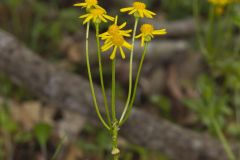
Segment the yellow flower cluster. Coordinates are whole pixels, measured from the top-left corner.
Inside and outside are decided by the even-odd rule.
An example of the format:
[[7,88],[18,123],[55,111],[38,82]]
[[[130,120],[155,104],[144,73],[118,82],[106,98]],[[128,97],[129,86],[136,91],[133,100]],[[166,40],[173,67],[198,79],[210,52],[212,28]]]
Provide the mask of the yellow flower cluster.
[[[110,57],[111,60],[115,59],[117,50],[119,50],[122,58],[125,59],[126,56],[124,51],[123,48],[124,47],[130,50],[132,49],[132,45],[128,43],[125,39],[127,37],[131,37],[130,32],[131,34],[132,30],[123,30],[123,28],[128,24],[125,22],[119,26],[117,23],[118,17],[116,16],[114,24],[110,25],[107,31],[99,35],[100,38],[104,41],[104,45],[100,48],[104,52],[112,48],[113,48]],[[78,6],[84,8],[86,8],[87,13],[79,17],[80,18],[84,18],[83,24],[89,23],[92,19],[92,22],[96,24],[100,24],[101,22],[114,21],[114,18],[108,15],[105,9],[98,5],[98,1],[96,0],[85,0],[85,2],[84,3],[80,3],[74,4],[74,6]],[[145,18],[153,18],[156,14],[153,12],[147,9],[146,4],[145,4],[141,2],[134,2],[131,7],[128,7],[120,9],[121,12],[128,12],[129,15],[133,15],[136,19],[147,17]],[[145,42],[150,42],[154,36],[155,35],[163,35],[167,33],[165,29],[158,30],[154,30],[154,27],[150,24],[143,24],[140,29],[141,33],[135,37],[133,38],[141,38],[141,46],[144,46]],[[209,1],[213,1],[215,0],[211,0]]]
[[107,14],[106,10],[102,8],[102,7],[98,5],[98,1],[96,0],[85,0],[85,2],[83,3],[77,3],[73,5],[75,6],[85,8],[86,8],[87,13],[86,14],[79,17],[80,18],[85,18],[85,21],[84,19],[83,24],[85,24],[90,21],[92,20],[95,23],[107,22],[107,20],[114,21],[114,18],[108,15]]

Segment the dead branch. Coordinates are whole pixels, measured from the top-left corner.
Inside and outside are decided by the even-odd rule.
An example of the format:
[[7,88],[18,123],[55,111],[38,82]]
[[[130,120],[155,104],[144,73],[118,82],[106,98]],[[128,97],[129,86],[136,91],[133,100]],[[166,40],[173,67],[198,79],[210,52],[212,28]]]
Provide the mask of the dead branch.
[[[60,108],[75,111],[84,116],[91,121],[97,119],[92,103],[92,99],[89,88],[88,81],[79,76],[66,72],[57,68],[39,57],[20,43],[12,36],[0,30],[0,71],[8,75],[13,82],[18,85],[26,88],[41,100]],[[206,135],[196,133],[187,129],[184,129],[165,120],[155,117],[150,114],[140,110],[135,108],[130,119],[123,127],[120,133],[122,135],[131,142],[165,154],[174,160],[227,160],[225,153],[220,143],[212,138]],[[95,86],[98,99],[101,106],[103,104],[99,88]],[[118,106],[122,106],[122,102],[118,101],[117,107]],[[119,111],[122,107],[118,107]]]

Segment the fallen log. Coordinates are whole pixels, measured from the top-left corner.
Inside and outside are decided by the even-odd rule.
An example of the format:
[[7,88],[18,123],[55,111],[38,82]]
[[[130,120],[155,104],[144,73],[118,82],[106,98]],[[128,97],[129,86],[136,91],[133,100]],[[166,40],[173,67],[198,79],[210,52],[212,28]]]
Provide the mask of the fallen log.
[[[81,77],[64,71],[57,68],[44,60],[25,47],[12,36],[0,30],[0,71],[5,74],[8,75],[12,82],[29,90],[29,92],[36,96],[41,100],[60,108],[64,110],[71,110],[84,116],[91,121],[97,121],[97,117],[94,110],[92,99],[88,83],[88,81]],[[127,123],[121,129],[120,134],[126,138],[129,142],[134,143],[165,154],[173,160],[227,160],[225,153],[221,144],[209,136],[197,133],[187,129],[182,128],[163,119],[158,118],[135,107],[131,116]],[[100,106],[104,106],[99,88],[95,86]],[[122,102],[118,101],[116,106],[122,106]],[[118,111],[122,108],[118,107]]]
[[[148,53],[146,56],[146,60],[157,64],[168,61],[172,61],[170,60],[176,56],[174,55],[185,53],[190,51],[191,50],[190,43],[186,40],[182,39],[176,40],[169,40],[163,39],[165,40],[153,40],[149,45],[148,49]],[[68,39],[64,41],[69,41],[67,42],[62,42],[66,44],[68,44],[63,46],[62,49],[64,53],[65,51],[67,55],[70,52],[72,48],[76,48],[75,51],[79,56],[79,63],[86,65],[85,64],[85,54],[81,54],[86,52],[85,51],[85,46],[82,46],[85,42],[84,38],[79,38],[82,40],[74,40],[74,38],[68,38]],[[97,52],[96,43],[95,37],[92,33],[90,36],[90,44],[92,44],[89,50],[89,53],[91,57],[91,65],[98,64],[98,59],[96,55]],[[134,54],[134,62],[135,60],[139,61],[141,58],[141,54],[143,51],[143,47],[141,47],[140,42],[139,40],[136,40],[136,42]],[[111,51],[107,51],[109,52],[104,52],[102,55],[102,60],[104,61],[108,61]],[[130,53],[127,49],[126,55],[128,58]],[[118,56],[119,59],[121,59],[121,56]],[[82,34],[81,37],[83,36]]]

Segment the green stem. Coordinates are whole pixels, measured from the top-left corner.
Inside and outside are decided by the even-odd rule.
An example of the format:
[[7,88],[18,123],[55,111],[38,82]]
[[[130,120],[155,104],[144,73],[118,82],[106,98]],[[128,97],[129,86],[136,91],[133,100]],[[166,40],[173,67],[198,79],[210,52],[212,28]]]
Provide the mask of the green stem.
[[95,29],[96,27],[96,33],[97,49],[98,47],[97,51],[98,55],[99,68],[100,80],[102,92],[104,102],[107,118],[108,120],[108,124],[111,125],[111,120],[109,112],[109,108],[106,95],[104,82],[103,75],[102,67],[101,52],[100,46],[99,33],[99,24],[96,24]]
[[[213,52],[213,38],[214,28],[215,12],[215,7],[213,6],[211,6],[209,13],[209,26],[207,36],[207,44],[208,48],[206,49],[208,49],[208,53],[215,54],[211,52]],[[212,56],[209,58],[213,58]]]
[[130,55],[130,60],[129,75],[129,87],[127,100],[122,114],[120,120],[120,122],[123,121],[123,117],[124,118],[129,106],[130,101],[132,92],[132,70],[133,60],[133,56],[135,41],[136,32],[138,24],[139,18],[136,18],[135,21],[133,33],[132,42],[132,47]]
[[206,59],[207,57],[208,59],[208,52],[204,44],[204,40],[202,39],[205,39],[201,36],[200,21],[200,15],[199,11],[200,13],[199,9],[200,11],[199,7],[200,9],[199,4],[199,0],[195,0],[193,3],[193,12],[195,20],[196,34],[196,36],[200,49],[204,55]]
[[120,152],[120,150],[118,148],[118,134],[119,128],[118,123],[116,120],[113,124],[112,129],[112,152],[113,160],[119,160]]
[[137,88],[139,80],[140,74],[141,74],[142,66],[145,58],[146,52],[147,54],[148,43],[145,43],[144,48],[144,49],[140,62],[138,69],[136,78],[134,86],[133,95],[128,109],[122,121],[118,122],[120,123],[120,126],[127,120],[130,114],[135,100]]
[[110,130],[110,128],[105,121],[102,116],[99,110],[99,107],[98,106],[96,97],[94,88],[92,78],[90,66],[89,57],[89,32],[90,22],[87,23],[86,36],[86,58],[87,68],[88,74],[90,85],[91,92],[93,99],[94,106],[97,114],[100,120],[105,127],[109,130]]
[[47,144],[44,144],[40,146],[41,148],[41,152],[43,156],[43,159],[46,160],[47,160]]
[[61,137],[61,140],[59,144],[58,144],[56,149],[51,159],[52,160],[57,160],[59,157],[60,153],[63,148],[64,142],[66,137],[65,135],[62,139]]
[[116,116],[115,101],[115,83],[116,79],[115,74],[115,59],[113,59],[112,62],[112,89],[111,104],[112,116],[112,120],[115,121],[117,120]]
[[111,129],[112,137],[112,150],[113,160],[118,160],[119,158],[120,150],[119,152],[118,145],[118,129],[119,131],[118,125],[118,121],[116,117],[115,95],[116,91],[115,88],[116,76],[115,71],[116,65],[116,61],[114,58],[112,61],[112,94],[111,101],[112,117],[112,123],[113,121]]
[[229,159],[230,160],[236,160],[236,159],[228,143],[217,122],[214,121],[213,124],[213,126],[217,134],[217,135],[221,142],[227,155]]

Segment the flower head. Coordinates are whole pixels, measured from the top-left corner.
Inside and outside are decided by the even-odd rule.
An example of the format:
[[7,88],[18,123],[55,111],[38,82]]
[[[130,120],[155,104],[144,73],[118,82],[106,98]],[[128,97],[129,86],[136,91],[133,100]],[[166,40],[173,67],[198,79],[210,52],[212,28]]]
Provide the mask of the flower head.
[[93,8],[95,9],[90,9],[89,13],[88,13],[84,15],[80,16],[80,18],[85,18],[84,22],[82,23],[84,24],[90,21],[91,20],[93,20],[94,23],[101,23],[103,20],[103,22],[107,22],[107,20],[114,21],[114,18],[108,15],[107,14],[105,10],[101,8]]
[[222,15],[224,13],[225,9],[226,6],[232,3],[239,3],[240,1],[238,0],[207,0],[212,4],[213,4],[215,8],[213,9],[215,9],[215,13],[218,15]]
[[122,47],[124,47],[130,50],[133,47],[124,39],[123,35],[119,34],[113,34],[110,38],[106,40],[108,42],[105,42],[103,46],[101,48],[102,51],[104,52],[110,49],[111,48],[113,48],[113,50],[110,56],[111,61],[112,60],[115,59],[117,50],[118,48],[120,51],[121,56],[124,60],[125,58],[126,57]]
[[151,39],[155,36],[153,35],[163,35],[167,34],[166,29],[156,30],[154,30],[154,27],[150,24],[143,24],[140,29],[141,33],[142,34],[137,35],[136,38],[140,38],[141,36],[141,46],[144,46],[144,42],[148,42],[152,40]]
[[131,30],[121,30],[126,26],[126,22],[125,22],[119,26],[117,24],[118,17],[116,15],[115,22],[115,23],[109,26],[108,30],[107,31],[107,32],[100,34],[99,37],[101,37],[102,40],[106,40],[105,43],[107,43],[111,38],[114,34],[119,34],[126,37],[130,37],[130,34],[129,33],[133,31]]
[[155,13],[146,9],[146,5],[144,3],[140,2],[134,2],[132,7],[123,8],[119,11],[124,12],[129,12],[130,16],[132,14],[134,14],[135,17],[141,17],[141,18],[145,17],[149,18],[153,18],[154,15],[157,15]]
[[222,7],[227,5],[233,2],[235,0],[208,0],[209,2],[213,4],[218,6],[222,6]]
[[74,4],[74,6],[83,7],[81,8],[86,8],[87,10],[93,8],[102,8],[98,5],[98,1],[96,0],[85,0],[85,2],[83,3],[78,3]]

